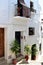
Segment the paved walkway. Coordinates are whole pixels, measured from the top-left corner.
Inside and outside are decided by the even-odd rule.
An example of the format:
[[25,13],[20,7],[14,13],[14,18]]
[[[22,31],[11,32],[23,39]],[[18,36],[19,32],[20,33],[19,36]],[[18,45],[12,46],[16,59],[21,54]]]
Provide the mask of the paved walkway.
[[[39,62],[40,63],[35,63],[23,64],[21,65],[39,65],[43,65],[43,62],[42,64]],[[13,65],[11,64],[7,64],[7,62],[5,61],[3,62],[1,62],[0,65]],[[22,64],[18,64],[16,65],[20,65]]]
[[[22,64],[23,65],[43,65],[43,61],[42,63],[40,62],[31,62],[28,64]],[[0,60],[0,65],[11,65],[13,64],[9,64],[5,61],[7,60],[1,59]],[[17,64],[17,65],[21,65],[21,64]]]
[[8,64],[7,64],[6,60],[4,58],[0,58],[0,65],[10,65]]

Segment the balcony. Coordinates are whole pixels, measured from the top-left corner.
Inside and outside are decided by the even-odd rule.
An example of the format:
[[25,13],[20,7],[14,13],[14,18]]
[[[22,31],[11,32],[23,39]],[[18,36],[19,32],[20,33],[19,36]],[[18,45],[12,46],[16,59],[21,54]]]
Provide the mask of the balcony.
[[24,6],[22,7],[17,7],[17,4],[15,7],[15,16],[18,16],[30,18],[30,13],[31,15],[30,11],[30,8]]
[[[22,13],[21,14],[19,12],[22,9],[18,7],[18,5],[17,4],[15,5],[15,14],[13,18],[13,20],[15,24],[20,24],[20,25],[24,25],[27,24],[28,21],[30,21],[30,13],[29,13],[29,16],[27,16],[27,13],[24,12],[24,9],[27,9],[25,8],[23,9],[23,11],[24,13],[22,14]],[[28,10],[29,10],[29,12],[30,12],[30,8]],[[25,6],[24,7],[25,7]],[[28,7],[27,7],[28,8]],[[16,22],[15,22],[16,21]],[[25,23],[24,23],[25,22]]]
[[31,18],[31,16],[33,16],[36,12],[36,11],[33,6],[33,2],[31,0],[30,3],[30,8],[25,4],[24,0],[18,0],[18,4],[15,5],[15,15],[13,15],[17,17],[15,18],[19,18],[20,21],[20,19],[23,20],[23,16],[25,20],[25,17],[27,21],[27,18]]
[[30,8],[26,6],[26,3],[25,5],[24,0],[18,0],[18,4],[16,5],[15,6],[15,16],[19,16],[23,17],[30,18],[31,13],[30,12]]

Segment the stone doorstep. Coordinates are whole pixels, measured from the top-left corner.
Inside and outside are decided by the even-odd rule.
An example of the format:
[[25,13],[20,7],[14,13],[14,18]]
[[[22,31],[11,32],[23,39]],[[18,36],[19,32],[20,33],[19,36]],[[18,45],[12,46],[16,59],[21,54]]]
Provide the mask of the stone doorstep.
[[17,58],[17,61],[19,61],[25,57],[23,56],[21,56]]

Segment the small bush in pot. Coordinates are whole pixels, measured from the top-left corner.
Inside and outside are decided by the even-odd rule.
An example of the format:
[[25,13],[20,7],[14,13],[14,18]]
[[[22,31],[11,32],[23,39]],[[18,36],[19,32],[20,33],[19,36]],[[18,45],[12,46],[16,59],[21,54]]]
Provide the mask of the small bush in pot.
[[27,62],[29,58],[29,56],[30,52],[31,54],[31,49],[29,45],[26,45],[24,48],[25,54],[26,52],[25,58]]
[[17,60],[16,59],[15,57],[14,59],[14,54],[16,57],[18,53],[20,48],[19,45],[18,41],[16,40],[12,40],[14,41],[10,44],[10,48],[12,52],[12,55],[13,59],[12,59],[15,64]]

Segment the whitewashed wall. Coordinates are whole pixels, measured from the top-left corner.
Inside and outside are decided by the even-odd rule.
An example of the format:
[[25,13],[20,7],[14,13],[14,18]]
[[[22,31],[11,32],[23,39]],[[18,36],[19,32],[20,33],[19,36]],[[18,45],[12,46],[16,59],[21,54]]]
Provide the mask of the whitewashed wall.
[[[43,30],[43,25],[41,22],[43,22],[42,20],[43,18],[43,1],[39,0],[40,8],[41,6],[40,17],[40,21],[42,28]],[[41,46],[42,52],[42,57],[43,55],[43,38],[41,38],[42,48]],[[41,33],[43,33],[43,31],[42,29]],[[43,36],[43,35],[42,34],[42,36]]]
[[4,23],[3,24],[7,22],[8,22],[8,0],[0,0],[0,23]]
[[[20,31],[23,32],[23,36],[25,36],[26,38],[25,40],[23,39],[23,44],[21,39],[21,47],[22,49],[20,50],[24,53],[22,50],[24,50],[24,46],[25,44],[30,44],[30,45],[36,43],[37,44],[39,43],[39,37],[40,37],[39,30],[40,29],[40,25],[38,21],[39,18],[38,19],[39,15],[34,15],[34,17],[31,18],[31,20],[25,21],[22,22],[22,21],[21,22],[19,21],[19,22],[18,21],[15,21],[15,19],[13,19],[15,14],[15,7],[14,4],[17,4],[17,0],[2,0],[0,1],[0,22],[1,24],[8,24],[8,25],[6,25],[7,27],[5,27],[7,32],[5,35],[6,36],[6,43],[7,43],[7,47],[4,48],[8,48],[5,50],[6,53],[5,53],[5,56],[8,61],[8,58],[10,54],[10,51],[9,51],[10,45],[9,45],[13,39],[15,39],[15,31]],[[35,27],[35,35],[34,36],[30,36],[28,35],[28,29],[29,27]],[[10,23],[10,25],[8,23]],[[34,6],[35,6],[35,3]],[[20,23],[18,24],[18,23]],[[11,25],[11,24],[13,24]],[[6,51],[7,50],[7,52]],[[38,4],[38,3],[37,3]],[[35,9],[36,9],[36,8]],[[38,10],[37,10],[38,11]],[[37,19],[37,20],[36,20]],[[10,22],[11,22],[11,23]],[[18,23],[17,23],[18,22]],[[17,24],[17,25],[16,24]],[[2,26],[1,26],[2,27]],[[38,39],[37,39],[38,38]]]
[[[25,39],[21,40],[21,51],[24,55],[24,48],[25,44],[27,44],[31,45],[36,43],[37,44],[41,43],[39,42],[40,36],[39,30],[40,30],[39,15],[36,15],[38,13],[39,13],[37,9],[36,13],[35,12],[34,16],[31,17],[31,20],[25,21],[22,20],[21,22],[21,20],[15,21],[14,16],[14,0],[12,2],[12,0],[8,3],[10,3],[9,8],[10,8],[9,11],[9,23],[10,21],[12,25],[13,23],[13,26],[9,26],[8,29],[8,34],[7,32],[8,36],[7,35],[8,39],[8,50],[7,54],[8,52],[7,56],[7,60],[10,54],[9,49],[10,46],[9,45],[13,38],[14,39],[15,38],[15,31],[19,31],[23,32],[23,36],[27,37],[26,38],[25,40],[24,40]],[[30,27],[34,27],[35,29],[35,35],[31,36],[28,35],[28,28]],[[12,18],[13,18],[13,19],[12,20]],[[13,32],[12,33],[12,31],[13,31]],[[23,44],[22,42],[23,41]],[[14,36],[14,37],[13,37],[13,36]]]

